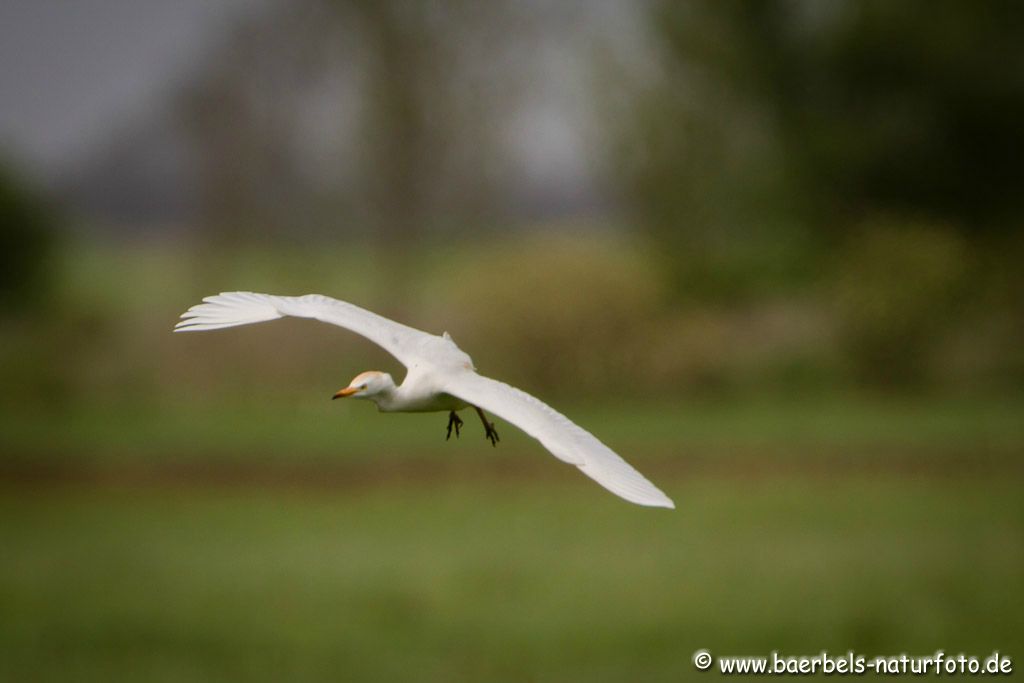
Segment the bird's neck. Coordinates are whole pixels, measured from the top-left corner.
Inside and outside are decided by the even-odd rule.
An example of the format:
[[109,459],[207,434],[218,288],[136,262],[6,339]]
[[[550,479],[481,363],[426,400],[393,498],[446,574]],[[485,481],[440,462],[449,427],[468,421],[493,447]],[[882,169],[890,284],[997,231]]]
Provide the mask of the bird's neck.
[[377,405],[379,411],[386,412],[392,412],[398,410],[402,402],[401,389],[392,383],[391,384],[369,398]]

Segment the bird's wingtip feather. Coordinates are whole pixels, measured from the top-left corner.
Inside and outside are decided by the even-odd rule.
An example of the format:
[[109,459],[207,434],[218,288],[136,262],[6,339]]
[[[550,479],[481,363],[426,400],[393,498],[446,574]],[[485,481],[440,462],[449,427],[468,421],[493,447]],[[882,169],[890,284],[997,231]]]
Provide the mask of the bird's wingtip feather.
[[668,509],[675,509],[675,502],[658,490],[659,495],[640,501],[641,500],[634,501],[639,504],[650,507],[656,507]]

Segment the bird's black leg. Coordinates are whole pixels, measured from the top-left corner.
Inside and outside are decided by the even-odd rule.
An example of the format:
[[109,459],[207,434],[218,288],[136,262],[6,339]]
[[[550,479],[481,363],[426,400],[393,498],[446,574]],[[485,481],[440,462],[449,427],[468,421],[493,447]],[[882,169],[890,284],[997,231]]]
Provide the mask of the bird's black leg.
[[485,428],[485,437],[495,446],[500,439],[493,423],[489,422],[483,411],[478,407],[474,406],[474,407],[482,422]]
[[454,428],[457,439],[460,435],[460,430],[464,422],[458,416],[455,411],[450,411],[447,429],[446,440],[449,440],[454,426]]

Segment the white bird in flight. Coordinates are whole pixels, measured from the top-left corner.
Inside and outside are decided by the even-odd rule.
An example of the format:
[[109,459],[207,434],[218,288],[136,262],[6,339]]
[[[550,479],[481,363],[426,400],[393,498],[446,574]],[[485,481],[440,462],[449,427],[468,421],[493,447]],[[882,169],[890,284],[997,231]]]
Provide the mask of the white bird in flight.
[[347,386],[334,394],[334,398],[349,397],[373,401],[382,412],[449,412],[448,438],[454,428],[458,437],[462,422],[456,412],[471,405],[482,419],[486,436],[494,446],[499,439],[493,424],[487,420],[484,409],[505,419],[542,443],[556,458],[574,465],[605,488],[628,501],[645,506],[675,508],[673,501],[601,441],[538,399],[507,384],[477,374],[471,358],[457,346],[446,331],[441,337],[409,327],[343,301],[316,294],[295,297],[246,292],[231,292],[208,297],[185,312],[175,327],[176,332],[213,330],[277,319],[286,316],[312,318],[348,329],[376,343],[404,364],[408,371],[402,384],[396,386],[390,374],[378,371],[361,372]]

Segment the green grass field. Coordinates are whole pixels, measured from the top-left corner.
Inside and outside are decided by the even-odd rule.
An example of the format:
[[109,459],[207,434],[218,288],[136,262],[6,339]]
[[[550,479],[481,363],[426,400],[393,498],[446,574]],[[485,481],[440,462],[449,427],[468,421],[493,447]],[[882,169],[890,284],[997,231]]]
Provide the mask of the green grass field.
[[[188,401],[163,404],[115,404],[85,401],[56,412],[6,410],[0,416],[0,464],[24,460],[35,463],[115,465],[213,461],[303,463],[377,462],[431,457],[477,459],[483,439],[476,417],[469,420],[462,441],[444,442],[446,416],[435,414],[379,414],[370,404],[331,402],[328,391],[310,390],[298,396],[275,397],[271,392],[243,402]],[[630,458],[658,457],[670,466],[690,466],[711,458],[743,458],[756,465],[777,458],[816,465],[837,457],[863,464],[880,457],[885,462],[921,461],[926,465],[945,460],[967,463],[1019,464],[1024,458],[1024,400],[1007,398],[902,400],[873,398],[858,399],[750,400],[729,402],[643,401],[630,400],[576,405],[553,401],[565,413]],[[495,453],[524,449],[542,453],[530,438],[508,425],[501,431],[503,448]]]
[[691,679],[690,653],[703,646],[721,654],[800,653],[854,649],[868,654],[929,653],[935,650],[1022,653],[1021,568],[1024,563],[1024,506],[1017,482],[896,479],[882,476],[840,480],[797,477],[746,481],[711,478],[667,482],[681,505],[675,513],[630,508],[583,485],[537,482],[487,485],[397,483],[361,491],[132,490],[52,490],[3,497],[0,528],[5,560],[0,567],[0,598],[6,615],[0,626],[3,680],[450,680],[666,681]]
[[[325,291],[372,306],[382,273],[365,251],[280,253],[252,250],[206,261],[162,247],[69,250],[53,309],[34,323],[10,327],[0,352],[0,546],[0,681],[605,681],[681,681],[699,678],[690,658],[699,647],[721,655],[860,653],[867,655],[1000,652],[1024,661],[1024,400],[1020,397],[858,396],[827,375],[828,396],[784,400],[749,389],[700,401],[684,390],[665,400],[642,385],[583,390],[571,366],[545,389],[515,375],[500,377],[536,391],[621,453],[676,500],[677,511],[643,509],[625,504],[500,420],[501,445],[492,450],[471,414],[461,440],[444,442],[444,415],[382,415],[366,404],[328,400],[337,387],[367,367],[395,370],[394,362],[339,331],[294,320],[218,335],[171,335],[177,314],[204,294],[236,286],[279,292]],[[451,253],[430,251],[446,265],[409,291],[463,291],[444,279]],[[458,304],[442,315],[419,306],[423,321],[458,323]],[[483,371],[490,372],[491,344],[469,348]],[[463,313],[467,321],[492,312],[486,296]]]
[[[156,417],[96,408],[60,425],[7,416],[5,478],[0,491],[0,680],[293,681],[382,680],[467,681],[680,681],[696,677],[690,657],[700,647],[717,654],[806,654],[853,649],[867,655],[928,654],[937,649],[986,656],[995,650],[1024,658],[1024,496],[1020,496],[1024,445],[1019,405],[823,403],[621,409],[594,407],[567,410],[628,455],[677,500],[677,511],[641,509],[622,502],[504,426],[502,446],[492,451],[471,422],[459,443],[445,444],[438,416],[383,416],[362,405],[320,416],[319,402],[284,416],[244,409],[204,420],[184,407]],[[26,463],[47,463],[70,476],[23,474]]]

